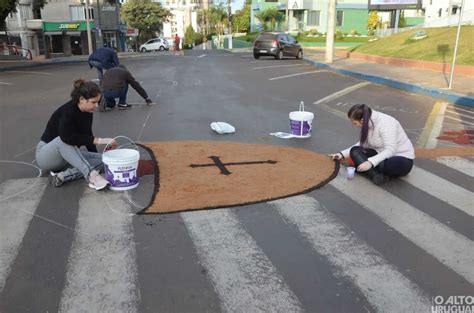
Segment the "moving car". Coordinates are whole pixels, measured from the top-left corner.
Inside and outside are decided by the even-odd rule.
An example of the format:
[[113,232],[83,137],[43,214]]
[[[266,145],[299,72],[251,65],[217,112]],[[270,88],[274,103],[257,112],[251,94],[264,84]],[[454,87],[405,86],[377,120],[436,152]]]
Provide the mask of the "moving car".
[[145,52],[157,50],[161,51],[168,50],[169,50],[169,44],[167,40],[162,38],[155,38],[149,40],[145,43],[140,46],[139,49],[140,52]]
[[285,56],[290,56],[295,57],[298,59],[302,59],[303,55],[303,51],[302,47],[294,37],[288,34],[281,32],[264,32],[258,36],[254,42],[253,49],[254,58],[257,59],[261,56],[273,56],[277,59],[281,60]]

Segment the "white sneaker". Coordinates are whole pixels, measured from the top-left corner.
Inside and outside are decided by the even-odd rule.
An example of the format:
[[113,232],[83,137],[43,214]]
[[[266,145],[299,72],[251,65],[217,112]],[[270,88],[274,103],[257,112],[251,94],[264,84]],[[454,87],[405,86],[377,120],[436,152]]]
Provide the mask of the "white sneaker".
[[96,170],[94,170],[90,172],[89,177],[89,187],[94,189],[96,190],[100,190],[105,188],[109,183],[106,179],[101,176]]

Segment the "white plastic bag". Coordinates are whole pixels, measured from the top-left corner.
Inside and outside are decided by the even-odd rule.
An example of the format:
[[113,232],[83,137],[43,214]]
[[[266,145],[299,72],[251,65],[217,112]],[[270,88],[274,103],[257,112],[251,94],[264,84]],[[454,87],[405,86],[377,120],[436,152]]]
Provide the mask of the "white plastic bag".
[[235,127],[227,123],[223,122],[214,122],[210,124],[211,129],[215,131],[220,134],[225,134],[234,133],[235,131]]

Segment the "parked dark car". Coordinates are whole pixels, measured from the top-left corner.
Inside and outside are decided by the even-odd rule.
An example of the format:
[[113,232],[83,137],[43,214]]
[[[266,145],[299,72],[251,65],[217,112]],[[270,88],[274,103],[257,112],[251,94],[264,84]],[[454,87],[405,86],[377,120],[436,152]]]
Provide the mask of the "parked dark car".
[[280,32],[266,32],[259,35],[254,42],[253,49],[254,58],[257,59],[261,56],[273,56],[277,59],[281,60],[285,56],[290,56],[295,57],[298,59],[302,59],[303,55],[303,51],[302,47],[294,37],[288,34]]

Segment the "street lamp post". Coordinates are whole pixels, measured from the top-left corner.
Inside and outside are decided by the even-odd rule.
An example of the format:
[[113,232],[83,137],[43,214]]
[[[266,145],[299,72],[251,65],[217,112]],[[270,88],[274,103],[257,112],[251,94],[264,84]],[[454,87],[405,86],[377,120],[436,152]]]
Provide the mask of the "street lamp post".
[[88,43],[88,52],[90,55],[93,51],[91,50],[93,49],[92,44],[91,32],[90,25],[90,14],[88,1],[90,0],[85,0],[86,19],[86,24]]
[[451,67],[451,70],[449,82],[448,89],[451,89],[452,88],[452,84],[456,59],[457,50],[459,41],[460,32],[462,21],[462,17],[464,9],[464,6],[465,0],[462,0],[461,6],[459,14],[460,15],[459,18],[457,31],[455,47],[454,52],[453,59]]

